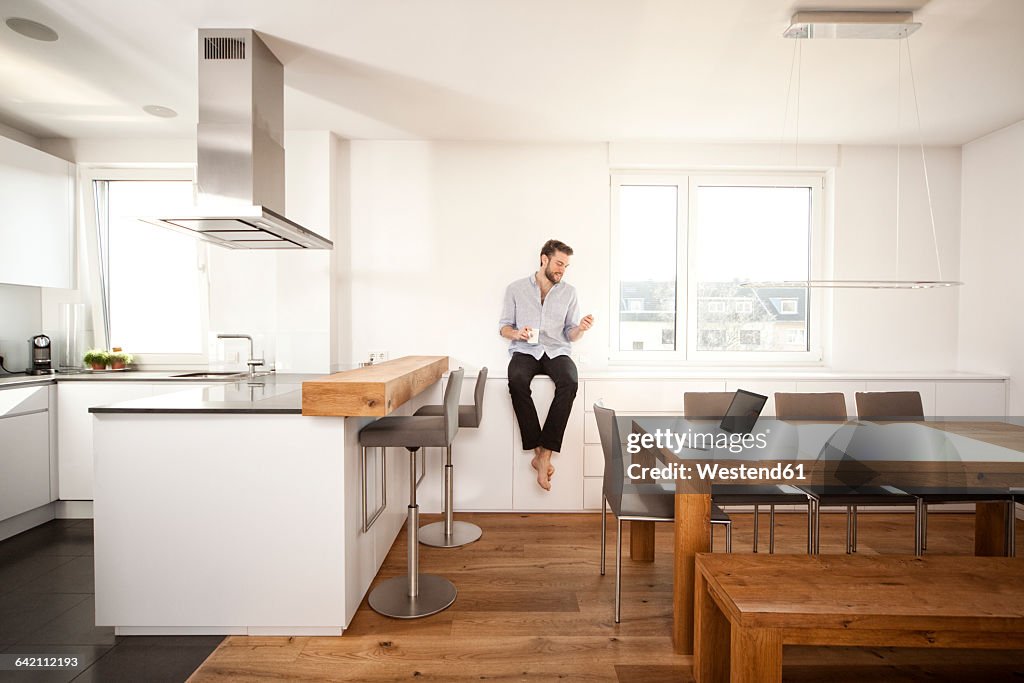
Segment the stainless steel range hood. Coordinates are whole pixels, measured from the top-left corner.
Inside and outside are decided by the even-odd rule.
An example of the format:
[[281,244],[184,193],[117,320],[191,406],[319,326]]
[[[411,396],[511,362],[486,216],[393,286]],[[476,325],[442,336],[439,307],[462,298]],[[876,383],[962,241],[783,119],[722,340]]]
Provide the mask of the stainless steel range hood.
[[146,221],[190,234],[222,246],[239,249],[333,249],[333,242],[285,217],[285,152],[283,146],[283,65],[252,29],[199,29],[199,39],[197,157],[197,187],[196,206],[172,216]]

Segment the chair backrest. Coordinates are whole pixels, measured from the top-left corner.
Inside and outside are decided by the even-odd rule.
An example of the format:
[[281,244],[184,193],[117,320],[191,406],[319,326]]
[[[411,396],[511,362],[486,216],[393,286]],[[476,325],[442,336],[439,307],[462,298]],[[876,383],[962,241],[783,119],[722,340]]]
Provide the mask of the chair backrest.
[[473,424],[464,426],[471,427],[477,427],[480,425],[482,418],[484,396],[488,371],[488,367],[482,367],[478,373],[474,393],[474,420]]
[[734,397],[734,392],[684,392],[684,416],[693,419],[711,419],[720,420],[725,416]]
[[919,391],[891,391],[887,392],[856,392],[856,401],[858,417],[864,419],[907,420],[920,419],[924,417],[922,400]]
[[621,503],[625,473],[622,448],[618,426],[614,410],[605,407],[599,400],[594,406],[594,412],[599,432],[599,436],[604,456],[603,492],[613,510],[617,512],[621,507]]
[[776,418],[784,420],[846,420],[847,414],[844,394],[839,392],[805,393],[797,393],[775,392],[775,398]]
[[464,368],[459,368],[450,372],[443,400],[443,414],[445,423],[446,444],[451,444],[454,439],[459,427],[459,404],[464,374]]

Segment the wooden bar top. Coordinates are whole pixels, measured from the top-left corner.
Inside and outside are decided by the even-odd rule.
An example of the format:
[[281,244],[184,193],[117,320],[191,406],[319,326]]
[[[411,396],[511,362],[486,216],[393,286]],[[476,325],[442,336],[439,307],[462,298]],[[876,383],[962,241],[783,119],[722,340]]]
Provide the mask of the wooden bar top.
[[405,403],[437,382],[449,368],[448,356],[406,356],[400,358],[303,382],[302,387],[302,414],[310,416],[386,416]]

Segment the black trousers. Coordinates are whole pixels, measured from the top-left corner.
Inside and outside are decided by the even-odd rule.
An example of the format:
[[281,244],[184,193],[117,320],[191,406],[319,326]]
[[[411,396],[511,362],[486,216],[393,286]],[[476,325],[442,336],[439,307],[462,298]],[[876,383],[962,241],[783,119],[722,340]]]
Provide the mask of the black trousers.
[[[544,354],[539,360],[525,353],[513,353],[508,367],[509,391],[521,433],[523,449],[529,451],[539,446],[560,453],[564,433],[578,386],[578,374],[576,366],[569,356],[560,356],[553,359]],[[544,425],[541,429],[536,408],[532,400],[531,381],[537,374],[545,374],[555,382],[555,393]]]

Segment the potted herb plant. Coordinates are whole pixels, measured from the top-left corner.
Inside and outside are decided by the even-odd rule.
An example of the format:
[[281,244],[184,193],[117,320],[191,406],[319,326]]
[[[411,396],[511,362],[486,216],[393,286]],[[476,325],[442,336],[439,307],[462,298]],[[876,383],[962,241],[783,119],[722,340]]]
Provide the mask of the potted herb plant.
[[111,368],[116,370],[119,369],[124,369],[127,365],[132,363],[134,359],[132,354],[121,351],[116,351],[108,355],[110,356]]
[[83,358],[83,361],[94,370],[101,370],[105,369],[110,361],[110,354],[106,351],[97,349],[93,349],[86,352]]

